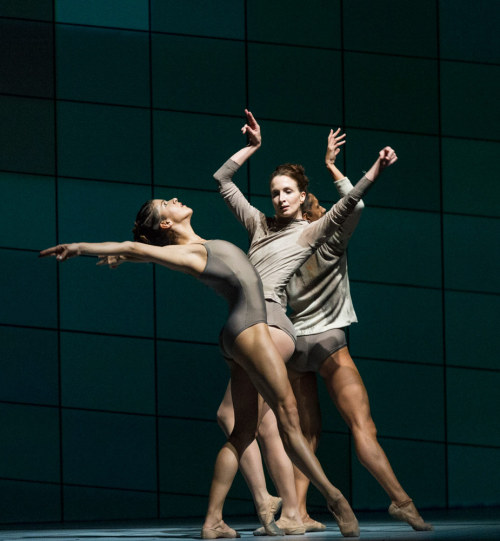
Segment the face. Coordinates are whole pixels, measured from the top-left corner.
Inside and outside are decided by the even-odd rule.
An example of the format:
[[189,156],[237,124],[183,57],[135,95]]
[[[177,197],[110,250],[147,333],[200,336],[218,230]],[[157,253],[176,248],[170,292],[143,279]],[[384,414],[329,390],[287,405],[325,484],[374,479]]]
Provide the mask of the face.
[[312,202],[311,208],[310,209],[305,216],[306,219],[311,222],[315,221],[322,217],[326,213],[326,209],[320,205],[318,199],[310,192],[309,197]]
[[272,179],[270,187],[271,191],[272,202],[277,216],[283,218],[288,218],[293,219],[302,217],[300,205],[301,205],[305,198],[305,192],[300,192],[296,181],[291,177],[284,175],[278,175]]
[[177,199],[177,198],[173,198],[169,200],[165,200],[157,199],[153,201],[160,217],[160,227],[166,228],[171,227],[172,224],[181,222],[192,215],[192,209],[183,204]]

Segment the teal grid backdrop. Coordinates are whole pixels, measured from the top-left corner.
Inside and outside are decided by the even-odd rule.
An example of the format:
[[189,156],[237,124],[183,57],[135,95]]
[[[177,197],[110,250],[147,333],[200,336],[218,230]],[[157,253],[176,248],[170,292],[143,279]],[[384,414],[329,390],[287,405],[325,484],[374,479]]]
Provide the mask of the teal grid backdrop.
[[[37,0],[0,0],[0,268],[0,519],[1,523],[196,516],[204,514],[215,453],[224,440],[214,418],[229,376],[216,346],[225,311],[223,302],[193,279],[148,265],[124,266],[114,271],[95,267],[95,259],[81,258],[62,265],[36,258],[38,250],[58,242],[126,240],[140,204],[152,196],[177,197],[195,209],[193,225],[209,238],[224,238],[246,248],[247,237],[221,202],[211,175],[244,142],[239,132],[247,104],[261,122],[265,145],[238,174],[237,181],[256,206],[270,211],[266,185],[270,170],[285,160],[304,163],[314,191],[325,204],[337,198],[322,162],[329,127],[343,126],[349,137],[340,164],[353,181],[372,163],[379,149],[390,143],[401,158],[367,196],[365,212],[349,249],[351,285],[359,321],[350,331],[350,347],[367,386],[380,440],[401,482],[421,508],[500,505],[499,357],[498,200],[500,49],[494,24],[500,17],[500,4],[494,0],[308,0]],[[322,395],[324,431],[319,453],[328,473],[358,509],[385,509],[387,497],[356,460],[347,429],[326,396]],[[228,514],[254,514],[249,492],[239,477],[225,506]],[[312,489],[311,510],[324,510],[320,496]]]

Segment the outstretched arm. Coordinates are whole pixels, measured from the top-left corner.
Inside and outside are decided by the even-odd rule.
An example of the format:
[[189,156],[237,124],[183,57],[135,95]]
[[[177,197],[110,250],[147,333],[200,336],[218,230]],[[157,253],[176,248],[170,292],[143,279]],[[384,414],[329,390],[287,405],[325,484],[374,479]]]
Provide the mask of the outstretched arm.
[[382,171],[397,161],[397,156],[395,152],[391,147],[387,146],[379,152],[379,156],[372,166],[365,174],[366,178],[367,178],[373,182],[379,175]]
[[368,190],[382,171],[386,168],[394,163],[397,159],[395,151],[390,147],[386,147],[379,152],[379,156],[368,172],[363,176],[349,193],[332,206],[332,208],[320,219],[310,224],[301,236],[310,246],[317,246],[323,243],[338,230],[353,211],[357,204]]
[[58,261],[64,261],[70,258],[82,255],[103,256],[111,256],[136,262],[155,263],[165,266],[171,269],[194,275],[200,274],[205,269],[207,257],[206,249],[200,244],[157,246],[131,241],[123,242],[83,243],[62,244],[40,251],[40,257],[55,256]]

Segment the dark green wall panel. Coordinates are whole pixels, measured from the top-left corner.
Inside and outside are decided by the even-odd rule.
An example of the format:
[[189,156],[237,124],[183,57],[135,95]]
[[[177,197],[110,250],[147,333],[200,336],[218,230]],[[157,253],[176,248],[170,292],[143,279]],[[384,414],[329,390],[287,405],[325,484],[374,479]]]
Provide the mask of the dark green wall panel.
[[58,125],[58,161],[59,173],[63,176],[125,181],[150,184],[150,121],[149,112],[145,110],[111,106],[59,102],[57,111]]
[[17,522],[21,523],[40,522],[57,522],[62,519],[61,508],[60,487],[56,484],[48,484],[31,482],[0,480],[0,522],[5,523],[10,523]]
[[414,133],[438,134],[438,105],[437,62],[433,60],[412,58],[412,59],[371,54],[345,53],[345,84],[346,122],[353,127],[383,129]]
[[[158,341],[158,410],[160,415],[189,417],[211,421],[215,419],[217,410],[224,395],[230,376],[230,371],[217,345],[207,345]],[[183,404],[182,411],[179,411],[179,404]]]
[[57,29],[57,67],[59,76],[57,80],[57,95],[61,99],[143,106],[148,107],[150,102],[149,79],[149,39],[147,33],[61,25]]
[[3,443],[0,449],[0,474],[1,478],[35,481],[60,482],[59,429],[59,413],[57,408],[10,404],[0,404],[0,413],[2,421],[0,428],[0,437]]
[[156,490],[155,425],[154,417],[68,410],[63,412],[63,445],[64,483],[107,488],[116,488],[152,491]]
[[63,333],[61,337],[61,370],[62,406],[68,407],[140,413],[153,415],[155,413],[154,352],[153,340],[149,340],[85,334]]
[[53,0],[0,0],[0,15],[7,17],[14,17],[30,19],[35,19],[47,21],[51,21],[53,18]]
[[341,43],[340,34],[340,0],[313,0],[305,3],[300,0],[275,0],[271,3],[264,0],[253,0],[247,3],[248,29],[248,38],[252,41],[272,42],[299,45],[335,48],[339,48]]
[[240,39],[245,39],[245,23],[244,0],[219,0],[215,2],[200,2],[196,0],[184,0],[180,2],[173,0],[151,0],[151,28],[153,32],[170,32],[178,34],[189,34],[199,36],[207,36]]
[[441,245],[439,216],[435,214],[400,210],[369,208],[363,211],[362,219],[349,245],[349,256],[350,275],[353,280],[365,280],[381,282],[416,285],[430,287],[439,287],[441,283]]
[[57,276],[54,261],[38,259],[36,252],[28,252],[17,250],[1,250],[0,265],[0,274],[8,287],[3,287],[0,292],[0,322],[10,324],[50,327],[57,328]]
[[156,517],[156,495],[151,492],[125,491],[94,488],[68,486],[64,488],[64,508],[65,520],[72,521],[105,520],[118,520],[124,517],[131,520],[136,519],[150,519]]
[[244,71],[245,53],[244,44],[240,42],[203,38],[193,38],[153,34],[152,40],[153,98],[154,108],[181,110],[222,114],[240,114],[245,105],[245,92]]
[[[152,269],[150,265],[141,265],[125,264],[116,269],[111,269],[104,267],[96,267],[96,258],[86,257],[65,263],[60,272],[61,295],[61,326],[68,330],[77,330],[110,333],[135,336],[153,336],[153,318]],[[56,265],[56,261],[49,261],[44,263]]]
[[56,331],[31,329],[27,328],[0,327],[0,371],[2,375],[0,379],[0,400],[12,402],[25,402],[43,404],[57,405],[59,396],[58,369],[58,344]]
[[437,13],[435,0],[425,0],[417,2],[410,0],[379,0],[375,2],[368,0],[356,0],[343,3],[344,15],[345,48],[352,50],[369,51],[390,54],[435,57],[437,53]]
[[144,30],[148,30],[148,0],[107,0],[104,2],[101,0],[54,0],[55,4],[55,16],[57,22],[72,23],[89,25],[104,26]]
[[53,177],[43,177],[10,173],[0,173],[0,184],[3,196],[0,200],[0,245],[6,247],[39,250],[55,243],[56,242],[55,181]]
[[397,286],[358,283],[352,282],[351,289],[359,322],[350,328],[350,344],[351,354],[364,357],[424,362],[442,363],[442,336],[441,291],[435,290]]
[[50,98],[54,96],[53,33],[53,25],[48,23],[8,20],[0,20],[0,93],[7,93]]
[[[329,50],[249,43],[248,51],[249,100],[252,110],[258,118],[269,118],[277,120],[291,120],[298,122],[330,124],[340,118],[340,112],[342,96],[341,83],[341,57],[339,52]],[[319,68],[328,65],[328,70]]]
[[0,145],[3,150],[0,159],[0,169],[27,173],[35,173],[53,175],[55,168],[54,112],[54,104],[50,100],[34,99],[6,96],[0,96],[0,124],[2,128],[0,138]]

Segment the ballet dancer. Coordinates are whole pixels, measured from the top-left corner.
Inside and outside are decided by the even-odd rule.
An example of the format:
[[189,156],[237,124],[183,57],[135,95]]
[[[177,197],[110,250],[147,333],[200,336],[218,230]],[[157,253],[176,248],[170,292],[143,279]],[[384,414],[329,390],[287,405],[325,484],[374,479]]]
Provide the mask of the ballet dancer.
[[[274,218],[268,218],[249,203],[241,192],[232,181],[232,177],[239,168],[261,145],[260,127],[251,113],[245,110],[247,123],[241,130],[248,135],[248,144],[229,159],[214,175],[219,184],[221,194],[231,210],[248,231],[250,238],[249,258],[257,270],[263,282],[267,311],[267,319],[272,338],[285,362],[289,359],[293,352],[295,343],[295,330],[285,313],[286,301],[285,288],[291,276],[312,253],[316,249],[340,228],[341,224],[335,217],[335,206],[313,225],[302,219],[301,205],[305,200],[308,180],[301,165],[285,164],[277,168],[271,176],[271,195],[275,213]],[[287,533],[303,533],[307,530],[314,531],[314,522],[304,525],[300,518],[293,479],[293,468],[284,451],[272,412],[264,404],[262,421],[259,427],[259,437],[270,473],[283,501],[283,510],[278,526]],[[254,442],[249,450],[248,457],[239,464],[253,494],[257,492],[265,494],[270,506],[275,504],[265,487],[258,445]],[[396,154],[389,146],[381,151],[377,160],[355,187],[364,193],[382,170],[398,160]],[[232,388],[230,383],[218,412],[218,419],[226,434],[230,434],[233,426]],[[337,148],[342,145],[344,136],[337,130],[333,136]],[[289,514],[285,516],[288,500]],[[286,493],[281,489],[288,484]]]
[[[364,204],[361,200],[338,231],[319,248],[291,279],[287,287],[288,303],[292,311],[290,318],[298,334],[295,352],[287,365],[290,380],[297,400],[302,429],[313,451],[317,449],[321,428],[321,417],[317,392],[316,373],[320,374],[333,402],[351,430],[358,458],[384,489],[391,501],[388,511],[393,518],[407,522],[416,530],[431,530],[432,526],[424,521],[410,498],[397,479],[385,454],[377,439],[377,431],[371,415],[368,395],[358,370],[348,351],[344,328],[357,321],[350,294],[346,252],[349,241],[359,221]],[[325,162],[341,197],[352,189],[351,183],[335,165],[335,158],[339,150],[335,144],[335,135],[331,130],[328,140]],[[306,507],[306,499],[309,482],[294,466],[296,490],[302,521],[310,520]],[[302,207],[304,219],[313,222],[321,218],[325,211],[313,194],[309,193]]]
[[[115,267],[126,261],[158,264],[190,275],[212,288],[228,302],[229,315],[220,337],[221,349],[230,367],[234,398],[235,424],[230,436],[217,455],[212,483],[210,488],[208,509],[201,533],[203,539],[236,538],[240,535],[225,523],[222,516],[223,504],[237,472],[240,459],[249,445],[254,440],[262,414],[259,402],[260,395],[275,414],[283,444],[293,463],[307,475],[322,494],[343,535],[347,537],[359,536],[359,526],[351,507],[340,491],[330,483],[318,461],[301,432],[296,403],[283,360],[270,337],[261,280],[243,252],[232,244],[222,240],[206,240],[195,233],[191,225],[192,209],[173,198],[169,200],[154,199],[145,203],[138,213],[134,229],[134,241],[117,242],[61,244],[41,251],[40,257],[54,256],[60,262],[80,255],[92,255],[101,257],[100,263]],[[331,221],[341,223],[361,198],[370,181],[366,181],[337,203],[331,214]],[[256,500],[256,506],[262,523],[272,534],[275,530],[273,519],[267,512],[267,501]]]

